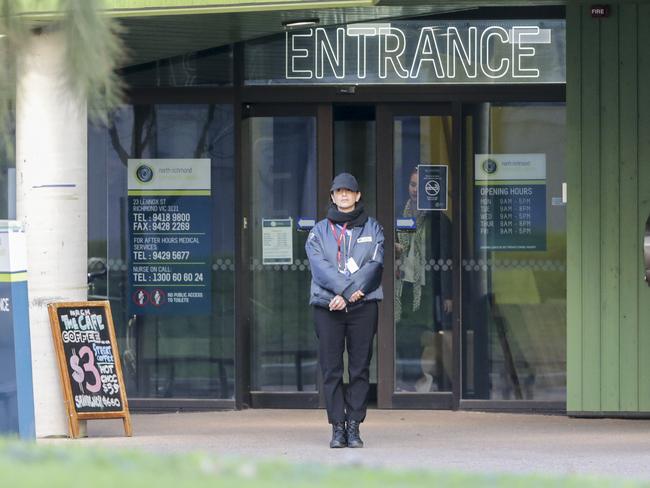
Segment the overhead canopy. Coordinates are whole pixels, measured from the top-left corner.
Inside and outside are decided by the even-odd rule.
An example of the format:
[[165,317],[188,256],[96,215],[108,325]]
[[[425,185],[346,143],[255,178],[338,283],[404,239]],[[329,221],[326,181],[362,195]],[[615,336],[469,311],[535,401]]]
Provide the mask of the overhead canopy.
[[[518,1],[504,0],[277,0],[105,0],[105,10],[109,15],[118,17],[125,28],[123,36],[130,53],[127,65],[132,66],[274,34],[284,31],[284,23],[304,19],[318,19],[320,26],[389,19],[432,15],[455,11],[473,9],[479,6],[514,6],[564,3],[557,0]],[[23,13],[39,21],[45,21],[56,17],[57,0],[21,0]]]
[[129,65],[135,65],[192,52],[275,34],[283,31],[283,22],[317,18],[320,26],[332,25],[391,18],[427,15],[456,9],[419,6],[415,7],[355,7],[319,9],[277,10],[266,12],[242,12],[221,14],[154,16],[156,17],[128,17],[123,19],[122,23],[126,29],[124,36],[127,45],[132,53]]

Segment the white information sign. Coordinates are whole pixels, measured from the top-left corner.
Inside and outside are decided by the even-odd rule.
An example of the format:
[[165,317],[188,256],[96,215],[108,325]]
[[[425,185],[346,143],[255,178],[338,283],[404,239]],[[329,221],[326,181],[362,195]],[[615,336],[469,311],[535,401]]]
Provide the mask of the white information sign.
[[546,178],[546,154],[533,153],[531,154],[475,154],[475,181],[492,181],[496,180],[511,181],[517,180],[522,181],[528,181],[535,180],[543,183]]
[[479,237],[476,241],[480,250],[488,249],[498,251],[514,250],[541,251],[546,250],[546,154],[475,154],[475,216],[475,235]]
[[289,265],[293,264],[293,235],[292,237],[293,224],[292,217],[285,219],[262,219],[262,241],[263,265]]

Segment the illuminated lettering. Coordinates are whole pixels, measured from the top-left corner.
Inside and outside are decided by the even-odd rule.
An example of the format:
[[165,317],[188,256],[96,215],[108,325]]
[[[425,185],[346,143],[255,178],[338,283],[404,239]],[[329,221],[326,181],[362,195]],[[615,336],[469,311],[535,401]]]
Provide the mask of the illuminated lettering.
[[326,57],[330,67],[336,78],[341,79],[345,77],[345,28],[340,27],[336,29],[336,51],[332,46],[327,31],[323,28],[317,28],[315,37],[317,58],[316,69],[316,78],[322,79],[324,71],[324,62]]
[[299,34],[295,33],[287,33],[286,38],[286,73],[285,75],[287,79],[311,79],[313,76],[313,71],[309,69],[300,69],[296,67],[296,62],[302,59],[310,61],[310,53],[309,49],[296,47],[296,40],[302,38],[310,38],[314,35],[311,29],[308,33]]
[[[503,27],[493,26],[484,30],[481,36],[481,59],[480,61],[482,73],[486,76],[493,79],[505,76],[509,70],[510,58],[502,57],[499,66],[495,68],[490,64],[491,56],[490,48],[492,37],[499,41],[504,45],[508,43],[509,39],[508,32]],[[497,51],[495,47],[492,47],[493,51]]]
[[537,50],[531,46],[522,46],[522,39],[528,38],[532,40],[540,35],[540,28],[536,26],[519,26],[512,29],[512,48],[513,78],[539,78],[540,73],[538,68],[522,68],[524,61],[522,58],[534,58]]
[[447,30],[447,76],[451,79],[456,78],[456,62],[457,56],[464,69],[465,73],[468,78],[472,79],[477,77],[477,27],[469,27],[468,34],[467,45],[464,44],[457,27],[449,27]]
[[348,26],[347,33],[348,36],[357,38],[357,77],[360,79],[366,79],[367,65],[366,61],[367,55],[367,37],[378,35],[376,27]]
[[[379,29],[379,77],[383,79],[387,78],[388,66],[389,62],[392,66],[394,71],[400,78],[405,79],[409,78],[409,73],[402,63],[402,59],[406,46],[406,36],[402,30],[394,27],[383,27]],[[394,44],[389,46],[390,39]]]
[[[359,80],[403,82],[401,80],[416,80],[422,82],[461,82],[471,80],[478,82],[509,81],[540,78],[543,66],[536,62],[540,48],[535,45],[551,44],[552,29],[529,25],[462,26],[463,25],[424,26],[417,28],[400,28],[385,24],[366,25],[362,24],[333,28],[321,27],[298,33],[286,32],[286,60],[285,67],[287,80],[346,80],[352,82]],[[133,230],[147,231],[155,224],[134,218],[132,222]]]
[[417,80],[423,62],[430,62],[433,68],[436,78],[444,78],[445,75],[441,61],[441,57],[436,38],[434,28],[430,27],[426,27],[421,30],[416,51],[411,68],[410,77]]

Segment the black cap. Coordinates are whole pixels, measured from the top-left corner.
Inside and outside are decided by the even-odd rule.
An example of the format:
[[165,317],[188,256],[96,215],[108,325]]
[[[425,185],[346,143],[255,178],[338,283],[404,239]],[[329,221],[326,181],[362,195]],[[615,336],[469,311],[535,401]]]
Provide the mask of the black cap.
[[332,192],[342,188],[350,190],[354,192],[359,192],[359,188],[358,183],[355,177],[349,173],[340,173],[333,179],[330,191]]

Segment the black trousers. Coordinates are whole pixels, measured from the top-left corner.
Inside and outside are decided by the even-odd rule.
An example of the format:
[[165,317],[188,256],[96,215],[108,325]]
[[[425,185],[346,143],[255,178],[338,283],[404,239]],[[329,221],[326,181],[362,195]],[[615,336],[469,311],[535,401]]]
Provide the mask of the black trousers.
[[[369,387],[369,367],[373,349],[373,340],[377,330],[378,304],[373,301],[358,304],[341,311],[330,311],[326,308],[314,306],[314,315],[316,331],[319,341],[319,362],[323,376],[323,387],[329,423],[341,422],[347,419],[361,422],[365,419],[367,406]],[[344,392],[343,377],[343,355],[347,342],[348,358],[349,383]]]

